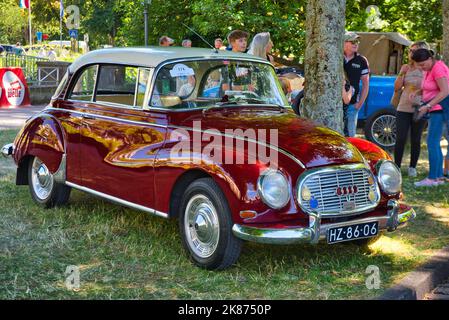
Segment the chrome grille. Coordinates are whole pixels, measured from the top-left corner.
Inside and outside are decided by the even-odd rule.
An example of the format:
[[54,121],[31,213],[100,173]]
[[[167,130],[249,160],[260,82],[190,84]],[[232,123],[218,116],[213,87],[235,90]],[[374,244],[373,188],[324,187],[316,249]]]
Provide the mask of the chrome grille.
[[[336,216],[349,215],[364,212],[376,207],[380,199],[380,194],[379,189],[371,172],[362,165],[352,165],[333,168],[325,168],[307,172],[301,177],[298,188],[298,197],[301,207],[307,212],[315,211],[320,213],[324,216]],[[312,201],[302,198],[304,188],[308,187],[309,193],[315,203],[316,208],[312,208]],[[369,196],[371,191],[371,201]]]

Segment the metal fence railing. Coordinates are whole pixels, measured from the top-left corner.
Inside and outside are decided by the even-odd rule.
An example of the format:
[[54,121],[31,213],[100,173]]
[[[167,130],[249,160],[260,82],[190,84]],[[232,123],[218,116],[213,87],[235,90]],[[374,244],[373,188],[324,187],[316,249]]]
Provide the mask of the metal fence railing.
[[11,53],[6,53],[6,55],[0,55],[0,67],[21,67],[28,83],[30,84],[34,83],[38,81],[38,69],[37,62],[42,61],[49,61],[45,58],[41,58],[33,56],[22,55],[18,55]]

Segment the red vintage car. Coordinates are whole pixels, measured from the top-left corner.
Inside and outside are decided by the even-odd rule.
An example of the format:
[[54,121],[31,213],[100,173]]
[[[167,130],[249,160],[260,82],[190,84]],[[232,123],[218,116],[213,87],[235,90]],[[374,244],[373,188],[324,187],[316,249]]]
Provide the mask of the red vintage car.
[[272,244],[317,243],[321,240],[330,244],[347,241],[365,244],[384,231],[393,231],[415,217],[414,209],[399,202],[401,198],[401,173],[386,152],[370,142],[358,138],[347,139],[336,132],[297,116],[288,105],[272,66],[264,60],[246,54],[190,48],[148,48],[100,49],[84,55],[72,64],[48,106],[38,115],[28,120],[13,143],[1,148],[4,155],[13,157],[17,166],[16,185],[29,185],[32,198],[46,208],[66,204],[72,188],[165,218],[177,218],[184,247],[195,264],[208,269],[225,269],[238,260],[243,240]]

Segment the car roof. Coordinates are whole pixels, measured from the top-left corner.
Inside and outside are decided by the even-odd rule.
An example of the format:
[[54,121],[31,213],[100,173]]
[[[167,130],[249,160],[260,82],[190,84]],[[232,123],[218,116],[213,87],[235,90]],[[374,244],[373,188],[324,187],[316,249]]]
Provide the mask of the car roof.
[[128,48],[112,48],[96,50],[90,52],[77,59],[70,65],[69,70],[72,73],[86,65],[102,63],[105,64],[115,64],[134,65],[146,67],[156,67],[161,63],[167,61],[185,58],[190,59],[198,58],[247,59],[268,63],[268,61],[252,55],[244,53],[237,53],[221,50],[215,51],[210,48],[195,48],[173,47],[130,47]]

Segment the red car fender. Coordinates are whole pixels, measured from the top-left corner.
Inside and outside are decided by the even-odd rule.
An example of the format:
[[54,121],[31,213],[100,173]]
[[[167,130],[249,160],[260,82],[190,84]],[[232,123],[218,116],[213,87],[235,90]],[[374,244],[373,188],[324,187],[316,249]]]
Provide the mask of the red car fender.
[[64,136],[59,123],[53,116],[46,114],[41,114],[28,121],[17,136],[14,143],[15,147],[14,159],[20,170],[24,160],[29,156],[35,156],[40,158],[46,165],[49,169],[51,173],[55,173],[59,168],[65,149]]
[[[173,203],[173,197],[180,199],[188,184],[195,179],[207,176],[212,177],[221,189],[226,198],[233,216],[234,223],[265,223],[302,218],[307,218],[301,211],[297,203],[295,194],[297,181],[303,169],[291,159],[281,153],[278,153],[278,168],[286,177],[290,185],[290,202],[283,208],[278,210],[272,209],[263,202],[258,193],[257,184],[260,175],[269,168],[263,163],[247,164],[247,150],[245,150],[245,166],[224,161],[226,154],[237,154],[236,150],[223,148],[222,158],[224,162],[218,163],[210,159],[190,159],[186,161],[186,158],[178,159],[169,154],[174,142],[169,142],[159,151],[155,165],[155,191],[157,195],[156,200],[156,209],[163,212],[170,212],[171,217],[175,215],[179,207],[177,203],[169,208],[169,203]],[[256,212],[257,216],[251,219],[244,219],[240,218],[240,212],[250,210]],[[185,184],[182,188],[176,187],[185,180]]]
[[392,160],[391,156],[385,151],[381,148],[375,144],[367,140],[359,138],[349,137],[346,139],[359,150],[370,165],[371,170],[376,173],[375,167],[376,163],[380,160]]

